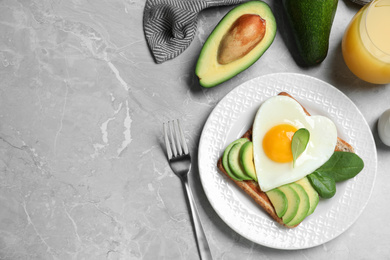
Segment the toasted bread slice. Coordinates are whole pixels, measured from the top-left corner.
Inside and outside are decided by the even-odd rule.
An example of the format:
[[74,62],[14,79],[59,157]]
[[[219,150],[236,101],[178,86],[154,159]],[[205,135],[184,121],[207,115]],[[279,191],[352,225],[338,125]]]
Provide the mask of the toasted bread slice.
[[[238,181],[231,178],[227,173],[223,166],[222,161],[222,157],[217,161],[217,166],[221,172],[225,174],[229,178],[239,187],[244,191],[258,204],[277,222],[282,225],[289,228],[293,228],[299,225],[292,226],[288,226],[283,223],[282,219],[278,217],[276,213],[274,208],[265,192],[261,191],[260,187],[256,181]],[[348,143],[342,139],[338,137],[338,140],[334,151],[354,152],[353,147]],[[252,126],[242,137],[252,141]],[[293,98],[292,96],[285,92],[281,92],[279,95],[289,96],[287,97]],[[307,115],[311,116],[306,109],[302,106]]]

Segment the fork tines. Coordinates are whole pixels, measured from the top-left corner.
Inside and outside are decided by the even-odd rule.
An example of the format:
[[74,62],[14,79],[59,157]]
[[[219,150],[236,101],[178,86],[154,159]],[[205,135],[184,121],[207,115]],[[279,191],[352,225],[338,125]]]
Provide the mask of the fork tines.
[[164,132],[164,138],[167,151],[168,159],[171,159],[176,157],[179,156],[185,155],[189,153],[185,138],[184,139],[184,134],[180,125],[180,121],[177,119],[178,120],[174,120],[168,121],[169,122],[163,124]]

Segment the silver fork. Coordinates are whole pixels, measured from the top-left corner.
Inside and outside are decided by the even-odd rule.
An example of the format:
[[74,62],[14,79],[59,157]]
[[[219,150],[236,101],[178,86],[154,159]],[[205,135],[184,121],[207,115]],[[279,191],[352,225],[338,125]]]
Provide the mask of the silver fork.
[[200,259],[205,260],[212,259],[211,252],[201,223],[188,181],[188,174],[191,168],[191,159],[190,155],[182,129],[181,129],[179,120],[173,120],[163,124],[164,133],[164,137],[169,163],[172,170],[181,180],[184,186],[189,203],[195,230],[195,235],[197,239],[197,245]]

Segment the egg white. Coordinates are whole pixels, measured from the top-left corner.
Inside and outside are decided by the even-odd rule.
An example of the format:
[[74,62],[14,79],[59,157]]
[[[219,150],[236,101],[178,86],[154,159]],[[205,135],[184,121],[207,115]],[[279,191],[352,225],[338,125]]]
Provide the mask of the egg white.
[[[254,162],[259,185],[262,191],[266,192],[272,189],[298,180],[313,172],[328,160],[334,152],[337,141],[337,130],[335,125],[329,118],[322,116],[307,116],[304,110],[300,104],[292,98],[284,96],[275,96],[265,101],[261,106],[255,116],[253,127],[253,140]],[[268,130],[275,126],[282,124],[289,124],[297,128],[306,128],[310,133],[310,139],[306,149],[297,159],[293,168],[293,162],[283,163],[277,163],[268,158],[263,149],[263,139]]]

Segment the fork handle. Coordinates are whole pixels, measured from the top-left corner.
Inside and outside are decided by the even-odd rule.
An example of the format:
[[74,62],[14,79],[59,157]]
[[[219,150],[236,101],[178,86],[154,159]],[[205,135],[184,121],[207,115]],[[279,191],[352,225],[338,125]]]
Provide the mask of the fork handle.
[[192,193],[186,177],[183,181],[185,188],[186,193],[190,205],[190,209],[194,224],[195,229],[195,233],[197,240],[198,250],[200,255],[200,259],[203,260],[211,260],[212,258],[211,252],[209,247],[208,242],[203,229],[195,203],[195,202],[192,195]]

